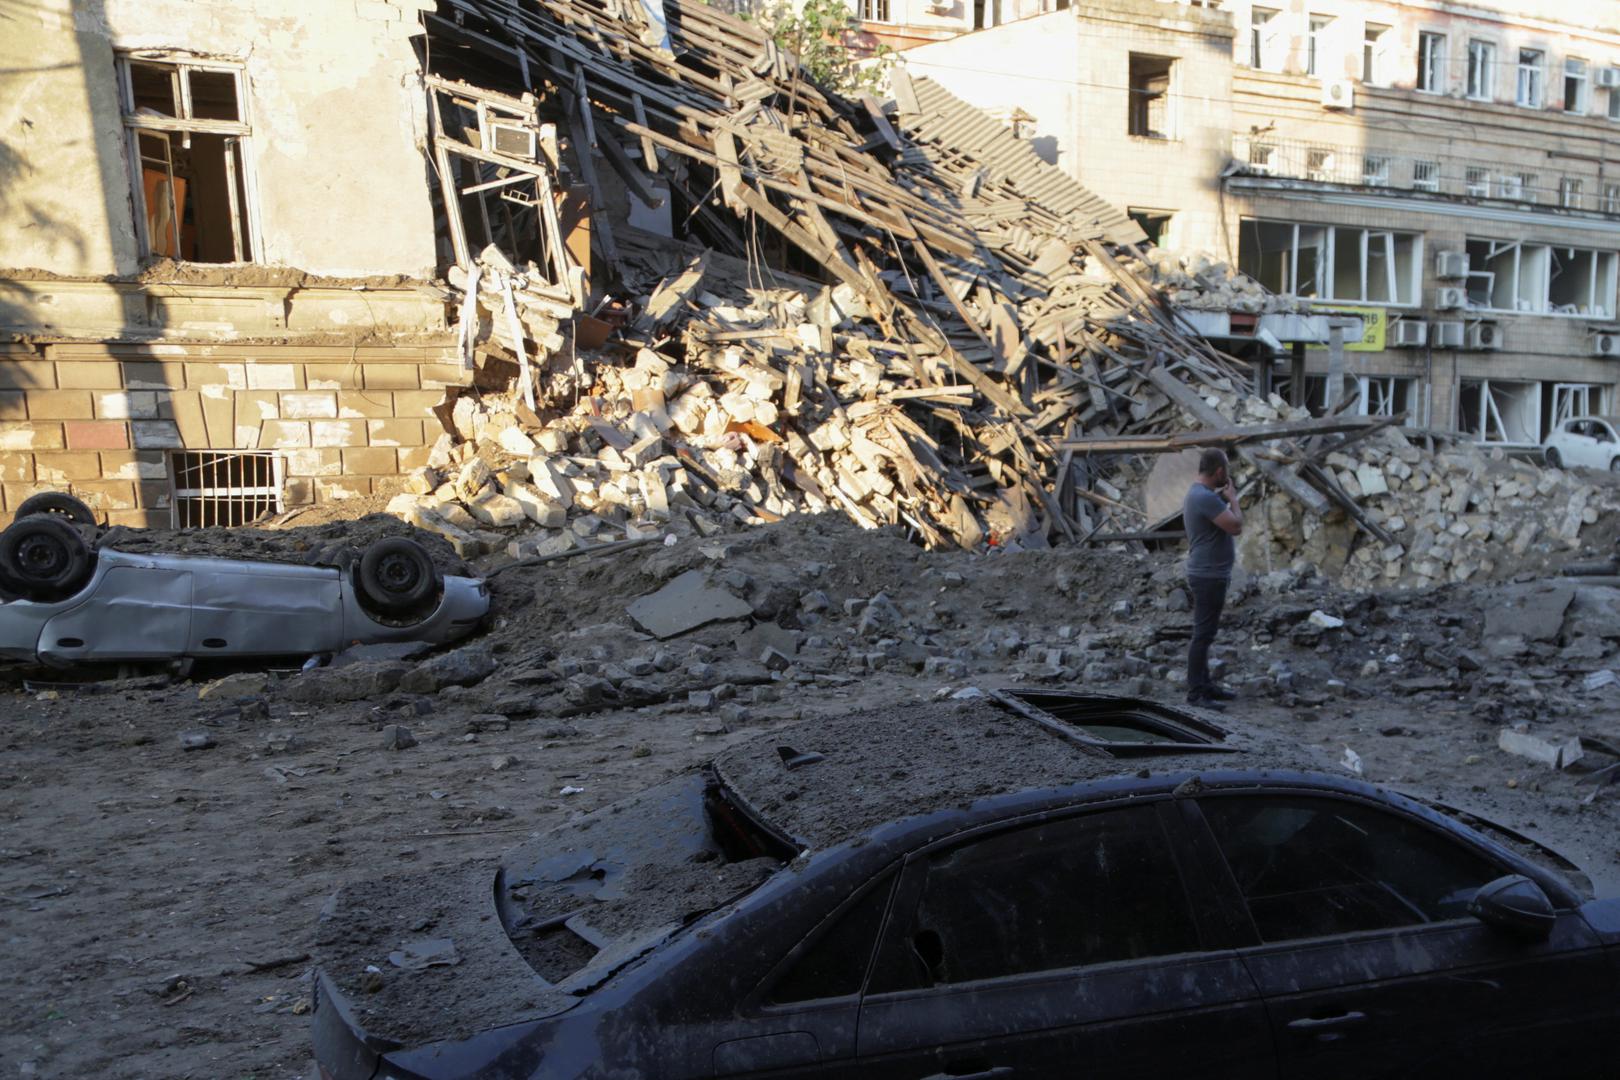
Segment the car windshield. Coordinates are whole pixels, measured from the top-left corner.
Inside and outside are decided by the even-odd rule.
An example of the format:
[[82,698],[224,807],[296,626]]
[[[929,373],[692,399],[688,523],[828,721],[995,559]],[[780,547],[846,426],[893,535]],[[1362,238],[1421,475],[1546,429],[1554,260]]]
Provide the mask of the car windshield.
[[759,886],[796,854],[710,774],[687,773],[517,849],[503,862],[496,903],[509,937],[537,975],[570,994],[585,994],[674,932]]

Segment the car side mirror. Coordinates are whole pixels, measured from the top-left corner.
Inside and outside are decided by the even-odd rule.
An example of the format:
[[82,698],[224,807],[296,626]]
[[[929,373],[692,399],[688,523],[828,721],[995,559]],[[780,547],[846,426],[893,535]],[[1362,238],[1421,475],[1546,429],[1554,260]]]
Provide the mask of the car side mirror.
[[1524,875],[1507,875],[1494,880],[1481,887],[1468,904],[1468,912],[1486,924],[1528,941],[1545,941],[1550,935],[1556,920],[1554,908],[1546,894],[1536,882]]

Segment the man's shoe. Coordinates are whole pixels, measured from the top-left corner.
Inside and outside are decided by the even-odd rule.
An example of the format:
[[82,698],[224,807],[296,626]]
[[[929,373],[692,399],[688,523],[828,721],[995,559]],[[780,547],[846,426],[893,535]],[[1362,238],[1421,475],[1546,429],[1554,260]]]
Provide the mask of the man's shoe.
[[1214,701],[1219,702],[1235,700],[1238,696],[1229,689],[1216,685],[1212,685],[1204,691],[1204,695],[1208,698]]

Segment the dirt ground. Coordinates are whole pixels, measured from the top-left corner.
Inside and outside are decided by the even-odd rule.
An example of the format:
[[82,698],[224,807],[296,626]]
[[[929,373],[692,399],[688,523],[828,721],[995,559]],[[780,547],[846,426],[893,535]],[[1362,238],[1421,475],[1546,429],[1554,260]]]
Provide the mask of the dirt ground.
[[[841,520],[802,519],[763,529],[503,572],[494,578],[498,624],[482,639],[496,670],[471,684],[418,694],[384,688],[400,676],[365,667],[343,686],[377,689],[345,702],[315,676],[277,672],[263,690],[198,699],[206,679],[158,686],[150,676],[75,688],[23,686],[40,672],[0,672],[0,1001],[0,1072],[19,1077],[289,1078],[309,1076],[309,955],[320,905],[345,880],[485,856],[700,762],[728,744],[796,720],[1004,685],[1083,686],[1176,699],[1189,618],[1177,595],[1175,556],[1072,550],[993,556],[920,552],[896,534],[860,532]],[[1345,771],[1348,747],[1366,778],[1477,808],[1566,850],[1611,890],[1620,889],[1619,789],[1591,783],[1591,769],[1615,762],[1593,742],[1620,747],[1616,686],[1585,690],[1587,676],[1618,665],[1620,589],[1539,581],[1413,594],[1345,595],[1289,573],[1237,586],[1217,653],[1241,698],[1220,722],[1283,735],[1311,749],[1325,770]],[[749,620],[716,624],[659,642],[639,632],[624,606],[694,567],[746,602],[796,654],[782,671],[758,662],[758,637],[734,642]],[[1517,722],[1550,737],[1572,732],[1587,739],[1587,758],[1563,772],[1496,749],[1499,729]],[[290,558],[383,528],[373,520],[243,537],[240,552]],[[151,535],[140,542],[223,554],[230,542]],[[386,749],[386,726],[406,726],[417,745]],[[207,733],[212,746],[184,749],[185,734]]]

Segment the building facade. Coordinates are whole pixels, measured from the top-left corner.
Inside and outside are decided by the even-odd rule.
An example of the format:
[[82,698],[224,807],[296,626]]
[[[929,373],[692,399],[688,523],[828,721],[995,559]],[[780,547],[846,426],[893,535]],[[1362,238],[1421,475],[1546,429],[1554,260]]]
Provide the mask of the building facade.
[[430,0],[368,0],[344,5],[262,0],[250,5],[192,0],[36,0],[0,9],[0,521],[37,490],[71,490],[119,525],[230,524],[299,503],[389,492],[401,472],[421,464],[440,428],[431,410],[464,375],[446,320],[446,293],[432,285],[439,264],[426,158],[426,98],[413,38]]
[[[1240,0],[1208,5],[1151,0],[1081,0],[1069,8],[915,47],[902,54],[908,69],[934,77],[973,104],[1016,117],[1035,148],[1101,196],[1126,207],[1163,246],[1211,253],[1278,292],[1308,300],[1315,311],[1362,315],[1368,334],[1350,346],[1346,364],[1366,412],[1406,412],[1411,424],[1464,431],[1487,443],[1533,445],[1566,416],[1614,411],[1620,359],[1620,5],[1563,5],[1544,0],[1400,3],[1377,0],[1280,0],[1268,6]],[[1318,405],[1325,401],[1326,350],[1307,350],[1305,385],[1280,387]]]

